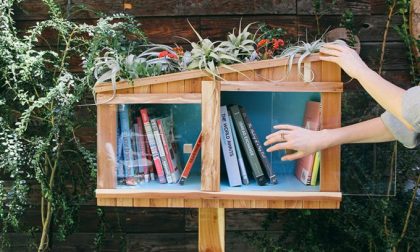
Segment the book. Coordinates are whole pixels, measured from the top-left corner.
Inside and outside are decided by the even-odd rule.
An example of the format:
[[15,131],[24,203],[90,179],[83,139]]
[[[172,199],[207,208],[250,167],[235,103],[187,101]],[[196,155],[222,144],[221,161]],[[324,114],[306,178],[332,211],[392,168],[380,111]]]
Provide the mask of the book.
[[190,156],[184,168],[179,181],[178,183],[183,186],[185,182],[188,177],[195,160],[198,155],[200,148],[201,150],[202,138],[202,132],[200,132],[199,137],[198,137],[190,155]]
[[[311,182],[312,170],[314,162],[315,154],[311,154],[297,160],[296,164],[295,175],[300,181],[306,185],[310,185]],[[308,101],[306,105],[304,116],[303,123],[304,128],[312,130],[319,130],[320,122],[320,102]]]
[[123,156],[124,161],[125,177],[125,185],[135,185],[134,172],[134,168],[133,155],[131,139],[129,108],[129,105],[124,104],[120,104],[118,107],[119,115],[119,119],[122,138]]
[[116,165],[117,173],[117,183],[120,184],[124,184],[125,182],[124,162],[123,153],[123,148],[121,130],[119,126],[117,129],[117,161]]
[[253,144],[258,155],[260,161],[268,177],[271,184],[277,184],[278,182],[277,177],[273,171],[272,167],[267,157],[263,147],[260,142],[257,135],[252,123],[245,110],[243,107],[239,107],[240,110],[242,114],[243,119],[245,123],[252,140]]
[[165,173],[166,179],[168,183],[173,183],[177,182],[172,179],[171,171],[169,165],[167,156],[166,156],[161,137],[161,133],[159,131],[156,121],[156,119],[152,119],[150,120],[152,128],[152,129],[157,147],[158,151],[161,161],[164,173]]
[[[147,141],[147,137],[144,129],[144,125],[142,121],[140,115],[136,118],[138,130],[137,128],[137,130],[139,137],[139,141],[140,149],[142,150],[140,154],[141,156],[141,162],[143,170],[145,182],[149,182],[151,180],[155,180],[153,179],[155,178],[151,179],[151,174],[153,174],[153,161],[151,152]],[[150,169],[152,169],[151,173]]]
[[222,150],[226,167],[230,187],[238,186],[242,185],[237,156],[234,144],[232,130],[230,125],[226,106],[221,106],[220,111],[220,119],[221,135],[220,133]]
[[258,185],[266,185],[266,180],[260,164],[250,136],[247,130],[247,128],[243,119],[238,105],[234,105],[229,107],[232,114],[232,118],[236,129],[239,136],[239,141],[242,145],[248,161],[251,167],[252,173]]
[[311,186],[315,186],[317,183],[318,176],[319,172],[320,164],[320,155],[321,155],[319,151],[317,152],[316,152],[313,166],[312,171],[311,182]]
[[157,147],[151,125],[149,119],[148,112],[146,108],[142,108],[144,109],[140,109],[140,112],[147,138],[152,155],[156,170],[158,177],[160,183],[167,183],[166,177],[165,176]]
[[175,171],[176,165],[175,161],[176,163],[175,157],[172,151],[172,147],[170,148],[169,146],[168,133],[166,133],[163,126],[162,119],[156,119],[156,123],[159,131],[165,154],[169,167],[171,178],[172,176],[172,181],[175,183],[179,178],[176,173]]
[[242,154],[238,140],[235,128],[233,123],[231,114],[229,110],[228,111],[228,117],[230,125],[231,125],[232,133],[233,138],[239,166],[242,180],[242,182],[244,185],[248,185],[249,184],[249,180],[244,162]]
[[162,125],[162,129],[166,137],[168,148],[169,155],[171,158],[172,163],[173,167],[173,171],[174,181],[178,181],[180,176],[181,164],[181,162],[178,150],[176,146],[176,142],[175,140],[173,127],[172,118],[170,117],[165,117],[159,120]]
[[148,163],[143,159],[143,155],[142,155],[145,151],[144,146],[141,146],[141,141],[137,122],[133,124],[133,132],[132,130],[134,141],[133,158],[135,162],[135,166],[137,166],[135,173],[139,182],[141,183],[145,182],[144,166]]

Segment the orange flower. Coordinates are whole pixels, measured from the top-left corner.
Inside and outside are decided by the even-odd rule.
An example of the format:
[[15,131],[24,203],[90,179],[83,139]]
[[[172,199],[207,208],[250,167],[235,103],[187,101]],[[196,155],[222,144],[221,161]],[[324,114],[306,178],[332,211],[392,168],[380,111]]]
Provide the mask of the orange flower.
[[181,46],[177,46],[173,48],[174,52],[176,52],[177,55],[182,56],[184,55],[184,51],[182,47]]
[[281,46],[284,46],[285,42],[284,44],[284,40],[280,39],[273,39],[272,41],[273,45],[273,49],[276,50]]
[[166,51],[161,51],[158,56],[158,58],[168,57],[171,58],[178,58],[177,55],[171,53],[165,50]]
[[268,39],[263,39],[259,41],[257,45],[257,47],[261,47],[265,45],[269,42]]

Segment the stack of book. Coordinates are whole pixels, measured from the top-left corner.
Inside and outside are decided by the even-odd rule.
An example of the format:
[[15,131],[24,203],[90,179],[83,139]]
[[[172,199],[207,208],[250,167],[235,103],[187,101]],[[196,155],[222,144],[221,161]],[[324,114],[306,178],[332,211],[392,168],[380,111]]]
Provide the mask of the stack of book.
[[[320,152],[316,152],[316,153],[309,155],[297,160],[296,164],[295,175],[300,181],[306,185],[316,185],[319,172],[320,162]],[[319,130],[320,126],[320,113],[321,111],[320,106],[320,102],[310,101],[306,103],[305,113],[304,116],[303,125],[306,129],[315,130]]]
[[272,167],[254,129],[253,125],[244,108],[238,105],[221,106],[221,145],[227,173],[230,187],[237,186],[246,185],[250,183],[245,163],[250,167],[251,172],[258,185],[265,185],[268,181],[272,184],[278,184],[277,178],[273,171]]
[[119,106],[118,113],[119,120],[117,134],[117,160],[116,164],[117,170],[117,181],[119,185],[135,185],[149,182],[155,179],[155,172],[160,183],[176,183],[180,176],[181,162],[174,135],[173,129],[173,125],[171,117],[149,117],[149,113],[147,108],[134,109],[134,107],[124,104]]

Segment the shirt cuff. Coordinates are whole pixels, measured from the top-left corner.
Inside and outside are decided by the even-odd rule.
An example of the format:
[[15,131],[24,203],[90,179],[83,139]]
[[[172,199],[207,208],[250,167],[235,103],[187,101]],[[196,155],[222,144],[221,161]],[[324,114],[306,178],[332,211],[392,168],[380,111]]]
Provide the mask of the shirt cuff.
[[420,133],[420,86],[416,86],[407,90],[404,94],[402,98],[402,115],[407,122],[412,126],[413,126],[415,132]]
[[416,132],[411,130],[408,128],[400,121],[390,113],[386,111],[381,116],[381,118],[384,124],[394,137],[406,147],[409,148],[414,148],[418,145],[420,141],[419,136]]

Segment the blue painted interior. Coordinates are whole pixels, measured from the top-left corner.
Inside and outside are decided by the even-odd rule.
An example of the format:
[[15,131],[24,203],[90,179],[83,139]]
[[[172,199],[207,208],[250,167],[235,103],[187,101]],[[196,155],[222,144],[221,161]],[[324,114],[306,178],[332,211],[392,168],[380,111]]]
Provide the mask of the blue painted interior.
[[[277,93],[265,92],[222,92],[221,105],[238,104],[244,107],[254,126],[261,142],[264,142],[266,136],[274,131],[273,126],[279,124],[291,124],[301,126],[303,121],[303,116],[306,102],[311,100],[316,102],[320,100],[320,93],[285,93],[281,92]],[[201,130],[201,104],[175,104],[171,105],[163,104],[150,104],[143,106],[148,108],[152,118],[155,116],[160,116],[173,115],[174,123],[174,130],[182,158],[183,167],[188,160],[189,154],[182,154],[182,148],[185,143],[189,143],[194,144]],[[285,153],[282,151],[277,151],[273,153],[266,153],[272,165],[275,173],[279,176],[279,185],[258,186],[251,179],[251,185],[241,187],[234,189],[229,188],[225,175],[222,175],[221,184],[222,190],[239,190],[243,189],[250,190],[266,190],[303,191],[318,191],[320,187],[305,186],[294,177],[294,172],[295,162],[284,162],[280,160],[281,156]],[[199,155],[195,162],[189,178],[186,182],[186,186],[179,186],[179,189],[199,188],[201,160],[201,155]],[[222,174],[224,174],[224,163],[222,158]],[[176,189],[178,185],[166,185]],[[150,186],[158,186],[159,184],[152,183]],[[252,178],[250,170],[248,176]],[[142,105],[134,105],[138,108]]]

